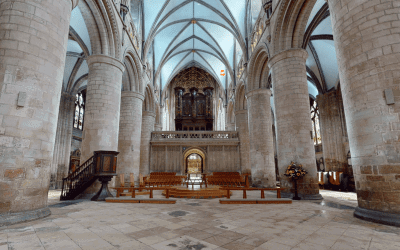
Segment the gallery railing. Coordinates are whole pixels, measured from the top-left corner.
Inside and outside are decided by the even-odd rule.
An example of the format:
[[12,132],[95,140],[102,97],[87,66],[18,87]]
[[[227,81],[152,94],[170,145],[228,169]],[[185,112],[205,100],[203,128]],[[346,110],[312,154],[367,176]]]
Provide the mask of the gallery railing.
[[156,132],[152,132],[152,141],[176,140],[197,139],[203,139],[226,140],[238,140],[238,132],[232,131],[158,131]]

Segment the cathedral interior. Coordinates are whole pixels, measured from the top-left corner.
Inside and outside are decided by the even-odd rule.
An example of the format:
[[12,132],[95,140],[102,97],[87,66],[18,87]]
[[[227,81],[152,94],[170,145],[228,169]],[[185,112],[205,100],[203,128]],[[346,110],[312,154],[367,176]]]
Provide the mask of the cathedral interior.
[[35,249],[358,249],[400,249],[400,2],[395,0],[0,0],[0,250]]

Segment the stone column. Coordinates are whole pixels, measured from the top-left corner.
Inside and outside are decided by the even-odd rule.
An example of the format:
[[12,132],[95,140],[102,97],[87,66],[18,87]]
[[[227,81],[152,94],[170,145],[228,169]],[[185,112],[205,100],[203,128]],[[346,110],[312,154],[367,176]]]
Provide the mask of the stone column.
[[158,123],[160,124],[155,124],[155,128],[154,131],[162,131],[162,124]]
[[244,173],[251,173],[250,158],[250,138],[248,124],[248,111],[246,110],[239,110],[235,112],[236,120],[236,131],[237,131],[239,135],[240,145],[241,172]]
[[[294,192],[294,184],[288,177],[284,176],[285,171],[292,161],[303,165],[303,167],[308,173],[303,179],[298,181],[299,196],[304,199],[321,199],[322,197],[319,193],[315,155],[315,151],[311,134],[312,128],[306,70],[306,61],[308,54],[304,49],[291,49],[282,52],[271,58],[268,63],[272,73],[276,121],[277,147],[279,173],[281,182],[281,187],[288,189],[282,194],[292,196]],[[290,194],[286,192],[290,190]]]
[[[135,181],[139,181],[140,158],[141,140],[142,114],[144,95],[134,92],[124,91],[122,92],[119,131],[118,151],[121,153],[118,156],[118,161],[117,174],[125,174],[125,181],[128,182],[129,180],[130,173],[134,173]],[[116,178],[116,186],[120,186],[120,182],[119,178]]]
[[24,1],[2,0],[0,6],[0,122],[0,152],[1,156],[0,167],[0,215],[0,226],[7,225],[23,221],[35,219],[49,215],[50,211],[47,207],[47,200],[49,187],[51,163],[52,162],[63,75],[64,71],[70,16],[76,2],[71,0],[49,1]]
[[271,103],[270,105],[271,89],[256,89],[247,93],[248,112],[250,143],[250,154],[251,172],[252,184],[261,185],[267,187],[276,187],[276,178],[274,158],[273,136],[272,131]]
[[71,95],[67,93],[62,93],[59,111],[57,129],[54,149],[53,160],[51,169],[50,184],[50,189],[58,189],[62,188],[62,179],[66,177],[68,174],[70,158],[71,145],[73,125],[73,121],[75,108],[75,103],[76,97]]
[[400,74],[400,32],[398,28],[400,21],[400,1],[377,1],[359,0],[356,5],[351,1],[337,1],[329,0],[335,44],[339,67],[343,100],[347,123],[347,128],[358,199],[358,206],[355,212],[356,217],[383,223],[400,226],[400,144],[399,140],[400,132],[400,105],[398,101],[400,96],[399,84]]
[[340,104],[336,91],[332,91],[325,94],[321,94],[317,96],[317,100],[320,117],[320,128],[322,140],[323,154],[325,165],[325,171],[334,171],[343,172],[348,175],[351,174],[348,170],[347,155],[345,144],[346,140],[345,131],[346,128],[341,125],[343,125]]
[[[105,55],[93,55],[87,58],[89,70],[84,120],[84,126],[81,150],[81,165],[93,155],[94,151],[103,150],[114,151],[118,151],[118,139],[120,114],[121,92],[122,76],[124,69],[123,63],[116,59]],[[95,184],[90,187],[84,192],[89,199],[90,194],[94,194],[100,189],[100,182],[96,180]]]
[[235,123],[227,123],[226,128],[227,131],[235,131]]
[[151,134],[154,130],[155,124],[155,113],[150,111],[143,111],[142,124],[141,140],[140,155],[140,174],[141,172],[144,176],[145,175],[149,174],[150,168],[150,150],[151,146],[150,144],[151,138]]

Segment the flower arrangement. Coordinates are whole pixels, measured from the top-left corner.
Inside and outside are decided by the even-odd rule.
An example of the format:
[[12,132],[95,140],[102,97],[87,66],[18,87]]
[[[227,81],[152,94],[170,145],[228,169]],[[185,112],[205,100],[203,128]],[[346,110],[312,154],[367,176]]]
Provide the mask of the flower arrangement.
[[301,178],[308,173],[307,171],[303,170],[302,165],[300,164],[298,165],[293,162],[291,162],[291,163],[288,167],[285,174],[284,175],[290,178],[292,178],[293,181],[294,179],[295,189],[295,195],[293,198],[293,200],[298,200],[302,199],[298,196],[297,184],[297,180]]
[[296,163],[292,162],[291,163],[288,167],[285,174],[284,175],[295,180],[297,180],[307,174],[308,172],[302,169],[302,165],[301,164],[297,165]]

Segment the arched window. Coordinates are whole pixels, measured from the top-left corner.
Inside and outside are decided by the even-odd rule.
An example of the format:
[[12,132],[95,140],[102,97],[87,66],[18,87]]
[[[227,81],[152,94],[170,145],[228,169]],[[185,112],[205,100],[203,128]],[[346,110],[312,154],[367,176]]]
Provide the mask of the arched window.
[[84,109],[85,105],[85,97],[82,93],[78,93],[77,95],[76,93],[75,109],[74,124],[74,128],[81,130],[83,130]]
[[320,128],[319,117],[319,113],[318,106],[316,101],[311,101],[312,105],[311,106],[311,112],[312,126],[313,132],[312,130],[313,135],[314,145],[318,145],[322,143],[321,138]]

